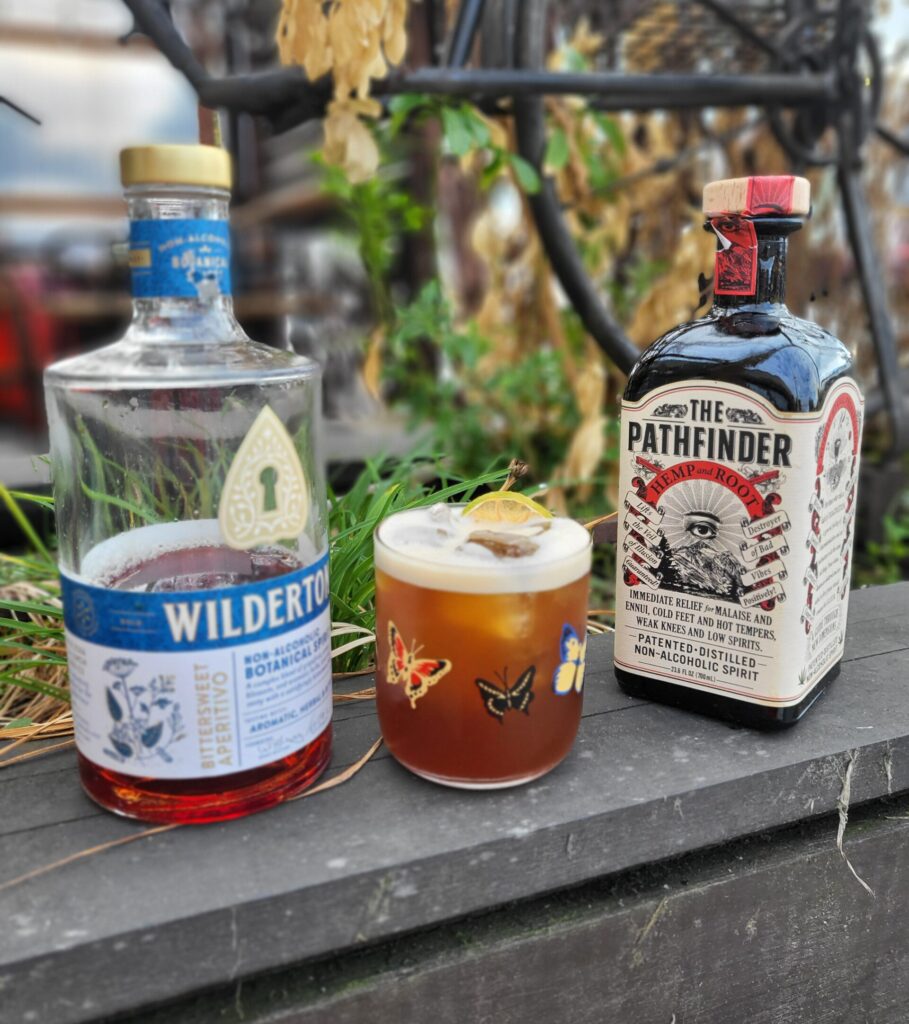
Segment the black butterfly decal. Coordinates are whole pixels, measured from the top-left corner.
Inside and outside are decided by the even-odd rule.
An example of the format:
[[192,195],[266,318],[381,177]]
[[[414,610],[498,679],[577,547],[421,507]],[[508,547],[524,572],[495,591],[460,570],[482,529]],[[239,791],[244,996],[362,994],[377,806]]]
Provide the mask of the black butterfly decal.
[[478,678],[475,681],[487,712],[502,724],[506,711],[513,709],[529,714],[529,706],[535,696],[532,689],[536,668],[530,665],[519,677],[513,686],[509,687],[505,678],[501,687],[484,679]]

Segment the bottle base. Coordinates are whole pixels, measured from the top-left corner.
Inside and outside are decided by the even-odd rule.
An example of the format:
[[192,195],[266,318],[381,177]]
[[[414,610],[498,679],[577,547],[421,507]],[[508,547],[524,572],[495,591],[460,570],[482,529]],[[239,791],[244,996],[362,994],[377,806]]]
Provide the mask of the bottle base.
[[266,809],[300,794],[321,776],[330,761],[332,729],[330,724],[318,737],[301,750],[276,762],[234,775],[200,779],[151,779],[122,774],[97,765],[78,754],[81,783],[87,795],[106,810],[125,817],[158,824],[204,824],[234,819]]
[[784,729],[797,723],[824,694],[829,685],[840,672],[840,663],[836,663],[796,705],[778,708],[752,703],[632,673],[615,665],[615,674],[621,690],[629,696],[659,702],[747,727],[768,730]]

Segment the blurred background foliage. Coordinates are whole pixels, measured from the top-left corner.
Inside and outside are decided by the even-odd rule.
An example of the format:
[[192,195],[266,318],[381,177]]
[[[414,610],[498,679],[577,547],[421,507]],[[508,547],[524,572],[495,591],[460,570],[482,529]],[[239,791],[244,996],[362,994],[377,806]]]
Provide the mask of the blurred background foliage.
[[[215,73],[243,73],[293,61],[313,76],[330,72],[333,92],[325,120],[274,135],[248,115],[232,115],[223,126],[237,166],[233,215],[238,315],[252,336],[315,356],[324,366],[327,453],[336,487],[343,492],[367,459],[415,450],[444,452],[450,472],[468,480],[519,456],[531,465],[530,484],[552,508],[585,518],[615,506],[617,410],[624,381],[586,334],[550,271],[530,217],[527,199],[540,185],[536,171],[516,155],[511,122],[491,104],[409,93],[379,105],[370,90],[396,64],[419,67],[431,52],[422,4],[400,0],[236,0],[172,0],[173,14],[196,55]],[[42,471],[28,456],[43,450],[40,370],[53,357],[93,346],[115,334],[129,313],[126,271],[115,244],[126,237],[116,178],[116,149],[134,141],[189,141],[197,136],[195,96],[141,36],[119,43],[131,25],[119,0],[37,0],[26,7],[0,0],[0,59],[16,75],[14,100],[43,120],[38,128],[0,106],[0,403],[9,420],[0,426],[0,478],[14,486],[41,484]],[[789,169],[760,111],[746,109],[606,115],[578,97],[551,97],[547,101],[548,137],[543,172],[553,178],[590,276],[638,347],[710,308],[713,243],[702,227],[699,191],[710,178]],[[726,53],[697,19],[698,5],[650,0],[632,5],[573,2],[558,5],[547,63],[565,70],[612,68],[641,73],[729,65],[748,71],[756,60],[746,45]],[[812,170],[813,219],[793,241],[789,295],[791,309],[830,328],[854,348],[865,387],[876,386],[868,327],[841,220],[833,171]],[[865,176],[892,312],[905,350],[909,307],[909,163],[874,138],[867,143]],[[909,503],[898,496],[859,535],[858,581],[875,581],[905,574]],[[886,52],[885,123],[905,127],[909,105],[906,65],[909,7],[878,3],[875,25]],[[873,423],[865,447],[872,460],[883,450]]]
[[[616,413],[624,380],[587,337],[553,278],[537,240],[525,196],[540,187],[534,170],[514,156],[509,119],[491,117],[463,101],[407,94],[392,99],[386,120],[367,120],[376,143],[376,178],[353,184],[342,159],[324,181],[329,193],[341,199],[358,241],[378,316],[365,345],[364,378],[372,396],[406,413],[412,429],[426,429],[459,472],[470,475],[517,454],[528,462],[551,507],[583,517],[614,508]],[[711,178],[788,170],[788,162],[760,111],[750,110],[606,115],[578,97],[551,97],[547,99],[548,139],[543,170],[554,177],[566,217],[590,274],[622,326],[641,349],[674,325],[705,313],[711,300],[713,237],[704,232],[699,190]],[[793,242],[788,302],[795,313],[821,322],[851,345],[866,389],[876,385],[868,325],[840,218],[834,171],[810,169],[814,219]],[[885,254],[889,301],[905,348],[909,281],[906,161],[874,139],[869,142],[866,177],[878,252]],[[622,69],[642,72],[667,71],[667,45],[680,30],[680,4],[641,4],[641,16],[624,27]],[[905,567],[905,501],[899,500],[867,533],[857,565],[857,582],[900,578]],[[595,70],[614,41],[582,15],[555,33],[549,68],[575,71]],[[905,125],[909,103],[904,40],[890,48],[884,122]],[[395,254],[407,232],[430,234],[433,256],[420,278],[402,289]],[[426,171],[425,153],[430,152],[431,196],[417,203],[406,167],[416,164]],[[872,421],[866,437],[866,456],[873,460],[883,454],[883,434]],[[737,54],[738,67],[748,68],[747,54]]]

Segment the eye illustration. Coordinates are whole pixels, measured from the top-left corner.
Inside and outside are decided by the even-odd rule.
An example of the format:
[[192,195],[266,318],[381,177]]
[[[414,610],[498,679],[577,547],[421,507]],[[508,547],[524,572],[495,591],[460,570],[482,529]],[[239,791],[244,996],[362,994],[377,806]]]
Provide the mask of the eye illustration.
[[668,546],[673,550],[706,547],[716,553],[726,552],[737,559],[742,536],[740,521],[743,514],[741,501],[726,488],[713,482],[692,480],[680,483],[668,490],[661,500],[665,511],[662,528]]
[[688,593],[706,595],[724,600],[738,601],[743,589],[741,575],[745,567],[740,560],[742,537],[743,506],[741,500],[726,487],[713,481],[693,479],[677,483],[660,496],[664,512],[660,528],[664,538],[664,554],[659,568],[663,587]]
[[684,531],[696,540],[705,540],[710,541],[715,540],[719,532],[720,522],[717,516],[709,512],[691,511],[684,516]]

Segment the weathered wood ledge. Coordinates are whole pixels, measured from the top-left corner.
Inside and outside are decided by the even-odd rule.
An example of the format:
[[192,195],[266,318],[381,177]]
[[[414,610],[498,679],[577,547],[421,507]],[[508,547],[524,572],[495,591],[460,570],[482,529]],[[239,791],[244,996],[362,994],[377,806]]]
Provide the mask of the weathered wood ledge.
[[[624,697],[613,680],[610,638],[594,638],[589,646],[584,720],[575,749],[563,765],[535,785],[497,793],[450,792],[413,778],[382,750],[353,780],[334,790],[235,823],[167,832],[71,864],[0,893],[0,1021],[60,1024],[134,1015],[173,1000],[161,1021],[410,1021],[553,1020],[552,995],[563,982],[575,995],[573,1021],[663,1020],[622,1009],[624,999],[665,998],[666,970],[682,988],[679,944],[693,968],[723,970],[723,955],[751,978],[748,943],[765,925],[797,974],[808,970],[799,927],[821,929],[818,907],[824,898],[825,936],[861,935],[870,956],[889,950],[874,998],[875,1024],[905,1019],[885,1014],[881,1000],[907,976],[909,911],[909,820],[896,795],[909,789],[909,583],[854,593],[844,669],[828,695],[795,729],[767,735]],[[143,827],[103,813],[81,794],[71,752],[60,752],[0,772],[0,883],[80,850],[139,831]],[[716,1007],[704,992],[728,990],[719,974],[677,1021],[808,1021],[798,994],[763,977],[765,1009]],[[338,706],[333,773],[356,760],[379,733],[371,704]],[[862,976],[866,986],[828,994],[839,1009],[869,986],[861,963],[838,961],[834,950],[816,984]],[[836,814],[847,780],[853,821],[844,846],[856,870],[877,892],[872,901],[836,850]],[[658,872],[696,884],[701,897],[667,915]],[[664,928],[675,954],[648,965],[644,946]],[[323,980],[355,962],[367,965],[341,986],[328,991]],[[280,991],[270,1002],[254,977],[282,970]],[[285,980],[295,972],[307,982],[295,997]],[[243,986],[261,996],[244,1007]],[[451,927],[443,925],[481,913],[488,916]],[[193,996],[215,989],[211,1004]],[[755,885],[763,894],[754,918]],[[557,951],[574,950],[563,964]]]

